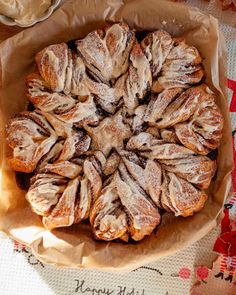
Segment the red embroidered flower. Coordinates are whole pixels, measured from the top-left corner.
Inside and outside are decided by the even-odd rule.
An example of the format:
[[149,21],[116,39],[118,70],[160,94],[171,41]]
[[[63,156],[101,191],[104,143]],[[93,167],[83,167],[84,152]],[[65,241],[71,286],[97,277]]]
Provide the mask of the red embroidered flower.
[[180,278],[184,279],[188,279],[190,277],[191,273],[190,269],[186,268],[182,268],[180,269],[178,274]]
[[227,83],[228,88],[232,90],[233,92],[233,93],[230,105],[230,112],[236,112],[236,81],[234,81],[229,79],[228,78]]
[[208,272],[209,274],[208,268],[205,266],[200,266],[196,269],[196,273],[198,277],[202,280],[206,279],[208,276]]

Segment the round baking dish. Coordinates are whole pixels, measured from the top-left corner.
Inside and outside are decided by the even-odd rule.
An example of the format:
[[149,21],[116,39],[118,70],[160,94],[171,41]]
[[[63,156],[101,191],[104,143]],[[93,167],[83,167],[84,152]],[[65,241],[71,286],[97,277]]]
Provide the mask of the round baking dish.
[[32,26],[38,22],[44,21],[44,20],[48,18],[59,5],[61,1],[62,0],[52,0],[52,4],[51,5],[42,16],[35,19],[35,20],[28,24],[21,24],[16,21],[12,18],[6,16],[2,14],[0,14],[0,22],[5,25],[10,26],[28,27]]

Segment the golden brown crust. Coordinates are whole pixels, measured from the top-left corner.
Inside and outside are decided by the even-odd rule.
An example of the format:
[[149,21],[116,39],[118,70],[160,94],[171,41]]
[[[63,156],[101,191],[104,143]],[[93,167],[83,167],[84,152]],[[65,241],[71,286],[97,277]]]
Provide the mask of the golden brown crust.
[[35,60],[39,71],[42,77],[47,83],[53,91],[59,92],[63,91],[65,83],[66,72],[67,64],[68,66],[69,52],[68,47],[66,43],[59,44],[51,45],[36,54]]
[[26,79],[27,91],[26,95],[29,100],[34,106],[42,111],[48,112],[55,111],[60,112],[65,111],[71,108],[75,105],[76,101],[70,96],[60,93],[55,92],[51,92],[50,87],[42,78],[39,73],[33,73],[29,75],[28,75]]
[[174,212],[176,216],[180,216],[187,217],[192,215],[202,209],[206,200],[207,200],[207,195],[202,191],[197,189],[191,184],[187,181],[177,176],[173,173],[166,172],[168,173],[164,173],[164,178],[163,185],[160,202],[162,207],[169,211]]
[[127,218],[125,213],[122,209],[122,206],[117,193],[117,189],[112,183],[102,190],[101,194],[95,203],[92,209],[90,216],[90,221],[93,225],[94,229],[94,233],[97,238],[108,241],[120,238],[124,236],[127,232],[128,228]]
[[180,87],[181,88],[188,88],[192,85],[199,83],[202,79],[204,75],[204,71],[201,63],[202,59],[198,51],[195,47],[187,45],[184,39],[174,39],[174,44],[166,58],[163,64],[162,71],[160,77],[153,83],[152,90],[155,92],[160,92],[165,89]]
[[161,159],[160,161],[164,170],[172,172],[181,177],[194,184],[200,188],[205,189],[209,187],[211,180],[214,175],[216,171],[216,162],[211,160],[205,156],[190,156],[184,159],[183,158],[175,159]]
[[129,30],[129,27],[125,24],[116,24],[107,27],[105,30],[98,30],[94,31],[87,35],[84,39],[76,41],[77,49],[85,64],[90,72],[93,76],[95,80],[108,84],[109,80],[118,78],[122,74],[126,72],[128,68],[128,64],[129,54],[132,48],[135,41],[135,37],[134,32]]
[[64,226],[68,226],[72,225],[75,221],[75,203],[78,187],[79,182],[78,178],[75,178],[69,182],[67,186],[55,207],[53,208],[51,212],[47,217],[43,217],[43,223],[47,229],[51,229]]
[[39,161],[50,149],[55,143],[57,139],[57,135],[45,119],[39,113],[33,112],[27,112],[25,111],[20,114],[14,118],[10,120],[6,128],[7,138],[8,145],[13,149],[13,156],[9,159],[9,163],[12,168],[17,171],[26,172],[32,172],[36,167]]
[[161,30],[159,30],[152,33],[150,33],[142,40],[141,45],[143,49],[144,53],[149,61],[152,72],[153,78],[156,78],[163,66],[163,65],[173,46],[173,40],[169,34],[165,31]]
[[175,131],[178,138],[183,145],[189,148],[199,154],[205,155],[219,146],[222,135],[223,125],[223,118],[218,106],[216,105],[213,93],[211,91],[206,85],[202,85],[203,90],[204,88],[204,93],[199,100],[193,115],[190,117],[188,122],[179,123],[174,126]]
[[150,66],[148,61],[139,44],[137,42],[133,47],[133,48],[130,54],[130,64],[127,75],[125,76],[124,89],[123,98],[126,109],[129,114],[133,114],[139,103],[139,99],[141,100],[145,95],[150,87],[152,83],[152,78]]

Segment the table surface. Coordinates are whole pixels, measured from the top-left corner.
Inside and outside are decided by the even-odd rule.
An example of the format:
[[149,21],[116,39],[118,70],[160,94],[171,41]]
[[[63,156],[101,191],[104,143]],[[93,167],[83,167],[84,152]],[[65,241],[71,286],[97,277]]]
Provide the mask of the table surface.
[[[159,260],[136,270],[128,274],[115,274],[93,270],[87,270],[59,269],[52,266],[45,265],[38,261],[33,255],[24,245],[20,245],[6,237],[0,235],[0,294],[3,295],[26,295],[31,294],[35,295],[42,294],[50,295],[55,294],[61,295],[78,294],[88,294],[95,295],[99,294],[126,295],[157,295],[161,294],[170,295],[184,295],[190,293],[190,289],[196,279],[194,270],[196,266],[201,265],[207,266],[211,269],[212,262],[217,256],[212,250],[215,241],[219,232],[219,228],[216,228],[202,239],[189,247],[171,256]],[[236,99],[236,68],[236,12],[222,12],[217,1],[207,1],[189,0],[186,4],[197,6],[203,10],[212,14],[220,20],[220,27],[225,36],[229,55],[228,76],[230,88],[228,92],[228,100],[231,112],[232,130],[236,129]],[[223,280],[217,280],[214,284],[215,290],[203,294],[210,295],[231,295],[236,294],[236,284],[230,283]],[[0,23],[0,42],[20,32],[23,28],[15,27],[6,27]],[[232,94],[235,88],[235,95]],[[217,273],[220,270],[213,270]],[[235,101],[231,101],[234,97]],[[236,282],[236,274],[234,280]]]

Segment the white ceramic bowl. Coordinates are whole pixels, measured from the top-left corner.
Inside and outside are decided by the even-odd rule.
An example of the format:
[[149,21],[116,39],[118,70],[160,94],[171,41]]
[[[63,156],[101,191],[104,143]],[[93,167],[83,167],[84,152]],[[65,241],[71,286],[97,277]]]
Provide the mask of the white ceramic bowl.
[[52,13],[58,6],[60,4],[61,0],[52,0],[52,4],[51,5],[44,14],[40,17],[36,19],[32,22],[26,25],[24,25],[20,24],[13,19],[1,14],[0,15],[0,22],[4,24],[4,25],[13,26],[25,27],[29,27],[33,25],[38,22],[40,22],[48,18]]

